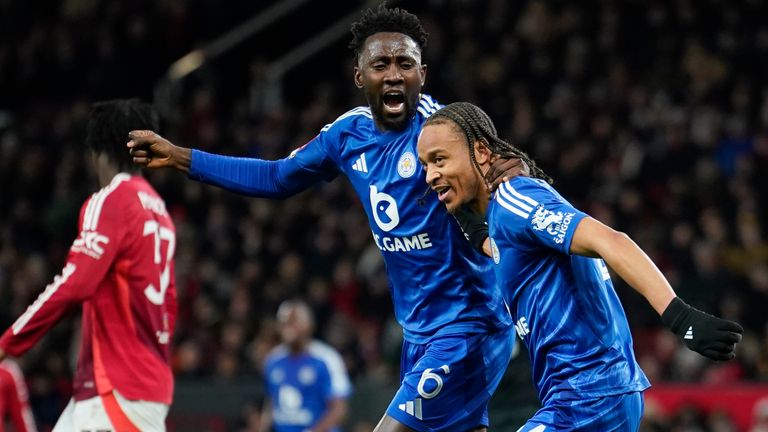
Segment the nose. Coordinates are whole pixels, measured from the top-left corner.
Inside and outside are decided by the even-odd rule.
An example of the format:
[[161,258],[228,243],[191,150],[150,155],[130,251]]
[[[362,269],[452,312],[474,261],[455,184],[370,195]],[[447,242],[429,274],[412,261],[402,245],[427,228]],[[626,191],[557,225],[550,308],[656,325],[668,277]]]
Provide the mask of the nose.
[[389,83],[395,83],[403,81],[403,77],[399,65],[394,63],[388,67],[387,72],[385,76],[385,81]]
[[439,172],[432,166],[431,165],[427,165],[426,170],[426,181],[428,185],[432,186],[433,184],[440,176]]

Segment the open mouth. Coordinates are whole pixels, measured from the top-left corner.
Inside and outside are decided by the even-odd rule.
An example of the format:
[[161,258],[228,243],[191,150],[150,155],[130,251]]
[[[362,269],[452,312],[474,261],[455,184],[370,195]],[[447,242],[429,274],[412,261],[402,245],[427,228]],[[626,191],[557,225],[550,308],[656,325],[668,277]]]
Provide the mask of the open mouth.
[[437,193],[438,199],[439,201],[443,202],[451,188],[447,185],[443,185],[445,186],[439,186],[432,189]]
[[384,94],[382,100],[386,111],[395,114],[397,114],[403,111],[405,106],[405,97],[403,93],[398,91],[389,91]]

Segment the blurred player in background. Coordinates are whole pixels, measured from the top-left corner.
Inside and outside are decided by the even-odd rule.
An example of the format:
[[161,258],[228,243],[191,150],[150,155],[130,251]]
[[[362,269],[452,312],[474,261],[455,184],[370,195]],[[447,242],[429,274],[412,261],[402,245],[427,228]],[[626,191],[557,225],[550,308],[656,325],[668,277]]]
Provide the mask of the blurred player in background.
[[135,100],[115,100],[94,104],[89,114],[86,140],[101,189],[83,204],[79,219],[80,234],[72,245],[63,270],[35,301],[0,338],[0,359],[7,354],[17,356],[27,351],[58,321],[76,306],[82,305],[82,339],[74,381],[73,396],[53,431],[165,431],[164,422],[173,394],[173,378],[169,363],[169,348],[176,316],[176,297],[174,275],[175,228],[162,200],[124,152],[125,135],[134,128],[158,128],[158,117],[152,107]]
[[[447,214],[433,195],[425,196],[424,178],[416,160],[416,141],[423,122],[441,106],[430,96],[420,93],[425,83],[427,67],[421,61],[428,37],[417,17],[401,9],[381,7],[364,11],[360,20],[352,25],[353,40],[349,43],[355,54],[354,82],[364,93],[369,105],[350,110],[322,129],[318,136],[286,158],[277,161],[219,156],[179,147],[150,131],[134,131],[128,144],[137,164],[151,168],[173,167],[196,179],[246,195],[284,199],[322,180],[328,181],[343,173],[348,178],[363,203],[376,245],[382,252],[390,281],[396,317],[404,332],[400,387],[376,431],[442,431],[461,432],[488,427],[487,404],[507,366],[515,342],[511,319],[498,288],[494,286],[490,259],[473,250],[455,219]],[[518,159],[511,159],[507,176],[512,176],[524,169]]]
[[[635,360],[627,319],[611,282],[606,263],[631,286],[646,298],[669,328],[678,335],[689,348],[713,360],[734,359],[734,349],[743,331],[739,324],[708,315],[686,304],[676,296],[670,285],[652,261],[629,237],[610,228],[574,208],[551,187],[549,177],[523,153],[498,137],[492,121],[481,109],[468,103],[454,103],[438,111],[426,122],[418,144],[419,159],[425,167],[427,182],[450,212],[468,204],[474,211],[487,217],[497,280],[511,308],[517,331],[529,349],[534,379],[543,407],[519,431],[636,431],[639,427],[643,409],[642,392],[651,385]],[[517,177],[502,184],[491,197],[483,179],[492,159],[503,155],[520,157],[531,169],[531,177]]]
[[261,432],[268,432],[272,428],[277,432],[338,432],[340,426],[346,418],[348,408],[347,399],[351,392],[351,384],[342,358],[334,348],[318,340],[311,339],[314,329],[314,318],[311,309],[304,301],[288,301],[282,303],[277,312],[277,322],[282,343],[267,356],[264,373],[267,396],[262,414]]
[[13,427],[11,431],[20,432],[37,432],[36,425],[29,404],[27,387],[21,370],[16,362],[11,359],[6,358],[0,362],[0,432],[5,431],[5,425],[8,420]]

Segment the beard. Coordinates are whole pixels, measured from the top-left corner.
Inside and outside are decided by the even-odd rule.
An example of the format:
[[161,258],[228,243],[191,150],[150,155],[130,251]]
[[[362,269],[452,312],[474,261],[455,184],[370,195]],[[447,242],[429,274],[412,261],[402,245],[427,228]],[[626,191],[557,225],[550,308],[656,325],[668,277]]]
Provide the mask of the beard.
[[380,96],[375,97],[374,103],[371,103],[371,98],[368,98],[369,106],[371,109],[372,115],[375,121],[381,125],[386,131],[400,131],[405,130],[416,111],[416,106],[418,102],[418,94],[412,101],[406,98],[405,105],[402,113],[395,116],[387,115],[384,110],[384,105],[383,98]]

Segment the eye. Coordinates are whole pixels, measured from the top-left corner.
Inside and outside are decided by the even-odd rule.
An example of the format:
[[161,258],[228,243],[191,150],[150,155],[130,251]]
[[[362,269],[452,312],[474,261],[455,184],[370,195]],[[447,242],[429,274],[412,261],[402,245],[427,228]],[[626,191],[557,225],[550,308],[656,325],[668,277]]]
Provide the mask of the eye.
[[386,67],[387,66],[383,63],[379,62],[372,64],[372,68],[377,71],[381,71],[385,69]]
[[407,70],[413,68],[413,63],[409,62],[404,62],[402,63],[401,64],[401,68]]
[[435,164],[439,166],[444,162],[445,158],[442,156],[436,156],[434,160]]

